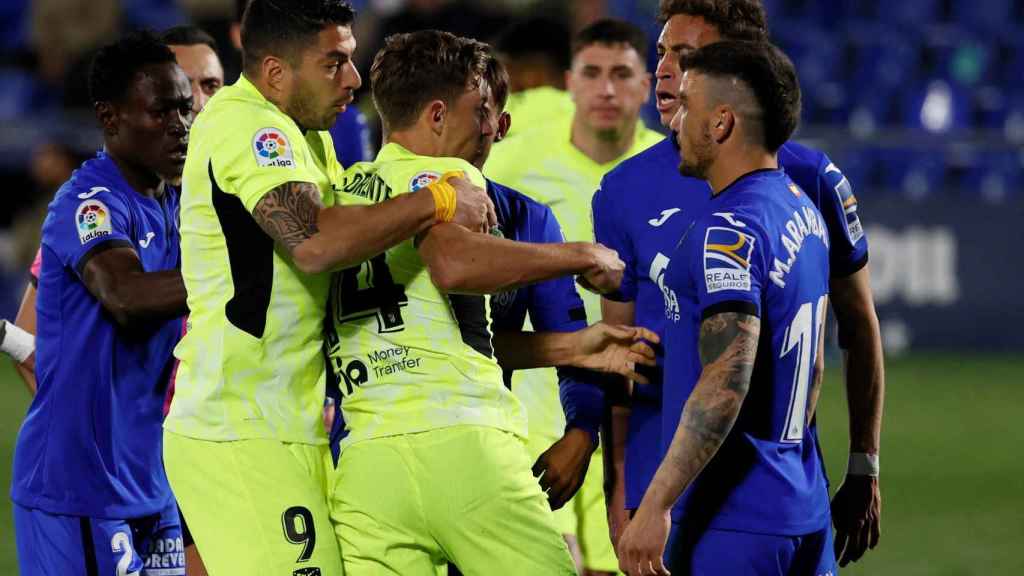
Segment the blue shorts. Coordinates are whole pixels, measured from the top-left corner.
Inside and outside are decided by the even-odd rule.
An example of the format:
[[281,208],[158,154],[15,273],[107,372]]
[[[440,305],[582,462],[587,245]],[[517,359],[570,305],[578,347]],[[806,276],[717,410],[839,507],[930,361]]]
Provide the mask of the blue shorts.
[[687,533],[674,521],[666,552],[667,566],[673,575],[708,576],[723,574],[742,574],[752,576],[837,576],[839,572],[834,556],[832,531],[830,525],[816,532],[800,536],[771,535],[725,530],[707,529],[695,535]]
[[173,503],[160,513],[137,519],[116,520],[51,514],[37,509],[29,509],[14,503],[14,518],[18,559],[21,574],[40,576],[185,576],[184,550],[177,506]]

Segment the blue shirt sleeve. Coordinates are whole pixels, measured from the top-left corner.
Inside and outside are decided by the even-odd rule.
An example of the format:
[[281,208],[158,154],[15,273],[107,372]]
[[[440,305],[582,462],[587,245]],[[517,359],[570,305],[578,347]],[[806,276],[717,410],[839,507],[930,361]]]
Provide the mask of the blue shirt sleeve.
[[823,155],[822,164],[818,173],[820,192],[820,203],[818,207],[824,218],[829,232],[831,276],[835,278],[847,277],[864,267],[868,259],[868,243],[858,213],[858,203],[849,181],[836,165]]
[[622,283],[619,290],[614,293],[604,296],[612,300],[627,302],[635,301],[637,295],[636,258],[630,235],[621,227],[629,220],[624,218],[614,205],[614,197],[623,192],[618,189],[618,179],[602,178],[601,186],[595,193],[592,199],[592,216],[596,242],[616,251],[625,265]]
[[[528,309],[533,327],[537,332],[569,332],[586,328],[587,322],[584,304],[570,275],[537,284],[529,288]],[[565,429],[578,428],[588,431],[594,444],[598,441],[598,432],[604,413],[604,392],[598,383],[597,376],[589,371],[558,367],[560,397],[567,424]],[[545,206],[540,206],[537,212],[537,231],[539,235],[530,241],[543,242],[562,242],[563,238],[558,222],[551,210]]]
[[691,233],[699,234],[700,253],[690,260],[691,273],[696,280],[697,299],[702,320],[723,312],[740,312],[761,317],[761,295],[767,276],[767,245],[764,235],[757,226],[741,217],[726,219],[716,214],[701,220]]
[[130,214],[127,204],[120,196],[104,187],[94,187],[76,194],[74,190],[62,194],[51,204],[42,240],[58,257],[63,265],[73,269],[80,277],[85,264],[92,255],[113,247],[133,247],[130,235]]

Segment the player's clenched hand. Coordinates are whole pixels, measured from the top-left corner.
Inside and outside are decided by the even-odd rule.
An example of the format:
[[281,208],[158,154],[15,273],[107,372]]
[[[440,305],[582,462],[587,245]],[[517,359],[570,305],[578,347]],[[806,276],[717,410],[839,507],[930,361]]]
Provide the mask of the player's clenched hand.
[[457,176],[448,178],[448,183],[456,190],[456,209],[453,222],[463,226],[472,231],[488,233],[492,227],[497,225],[497,219],[493,203],[484,189],[473,184],[470,180]]
[[636,371],[636,365],[641,364],[651,366],[656,366],[655,350],[646,342],[658,343],[660,339],[657,334],[645,328],[639,327],[610,325],[602,322],[598,322],[578,332],[577,351],[577,360],[572,364],[577,367],[608,373],[619,374],[634,381],[646,384],[648,379]]
[[652,512],[642,505],[629,523],[619,541],[617,552],[620,570],[631,576],[666,576],[671,574],[662,562],[671,524],[670,511]]
[[590,269],[583,273],[578,279],[579,284],[589,291],[600,294],[604,294],[615,291],[620,287],[625,267],[624,263],[618,256],[617,252],[597,243],[593,244],[585,243],[581,245],[591,262]]
[[836,530],[834,546],[835,554],[841,568],[860,559],[868,548],[875,548],[880,538],[880,521],[881,499],[877,477],[853,475],[847,475],[843,483],[837,491],[831,503],[832,519]]
[[589,433],[579,428],[570,428],[562,437],[540,456],[532,468],[533,475],[538,478],[542,490],[546,492],[552,510],[557,510],[573,497],[582,484],[588,469],[592,454],[595,449]]

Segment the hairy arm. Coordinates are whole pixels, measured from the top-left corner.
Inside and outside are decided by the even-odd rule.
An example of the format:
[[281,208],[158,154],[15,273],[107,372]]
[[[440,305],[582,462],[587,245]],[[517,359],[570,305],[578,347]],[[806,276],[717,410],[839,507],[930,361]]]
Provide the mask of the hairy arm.
[[669,510],[681,494],[716,453],[732,429],[748,390],[755,360],[761,321],[755,316],[731,312],[715,314],[703,322],[700,329],[699,348],[703,369],[699,380],[684,408],[681,420],[670,446],[644,498],[644,507],[652,506],[657,510]]
[[82,279],[88,290],[103,306],[121,328],[132,330],[142,328],[148,323],[167,320],[187,314],[186,291],[180,272],[176,270],[146,272],[134,250],[126,247],[118,247],[103,251],[89,258],[82,271]]
[[[33,284],[29,283],[26,288],[15,320],[14,324],[29,333],[35,335],[37,320],[35,307],[37,290]],[[35,396],[37,385],[34,369],[35,358],[34,353],[22,363],[15,362],[15,368],[31,394]]]
[[313,274],[351,266],[366,260],[434,225],[436,215],[434,201],[429,191],[404,194],[376,205],[323,207],[317,186],[307,182],[287,182],[268,191],[254,207],[253,216],[257,223],[276,243],[285,248],[296,266],[305,273]]
[[848,404],[851,452],[879,454],[884,396],[884,359],[879,325],[870,288],[869,270],[866,266],[851,276],[831,281],[831,301],[838,321],[841,343],[845,349],[844,362]]
[[485,234],[475,233],[455,224],[443,223],[432,227],[419,237],[418,250],[429,270],[433,283],[441,290],[448,293],[491,294],[562,276],[587,272],[601,265],[592,244],[582,243],[537,243],[517,242]]

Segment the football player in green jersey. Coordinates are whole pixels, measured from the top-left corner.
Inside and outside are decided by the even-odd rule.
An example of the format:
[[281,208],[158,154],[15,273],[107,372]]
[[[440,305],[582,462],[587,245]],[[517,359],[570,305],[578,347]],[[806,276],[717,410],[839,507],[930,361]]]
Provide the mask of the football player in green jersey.
[[[332,490],[331,514],[348,574],[436,574],[450,560],[468,574],[575,574],[565,543],[554,525],[546,498],[530,471],[531,462],[524,448],[525,416],[518,401],[505,386],[492,348],[486,294],[571,273],[581,273],[589,284],[606,291],[619,285],[617,256],[592,243],[528,244],[470,232],[458,226],[440,224],[358,266],[335,275],[329,310],[330,361],[343,394],[341,405],[347,429]],[[384,127],[384,145],[374,163],[358,163],[345,172],[339,195],[341,202],[374,204],[420,186],[442,185],[447,175],[458,170],[479,186],[485,182],[479,171],[465,159],[477,156],[491,127],[486,66],[493,57],[487,45],[443,32],[425,31],[389,37],[371,68],[372,93]]]
[[[488,175],[499,182],[513,187],[551,207],[562,226],[567,240],[593,240],[590,201],[602,177],[621,162],[661,140],[662,136],[644,126],[640,119],[640,109],[649,96],[650,76],[645,67],[646,39],[642,31],[630,24],[615,20],[601,20],[580,31],[573,40],[571,68],[567,73],[567,85],[576,107],[571,120],[531,130],[520,137],[497,144],[485,168]],[[617,572],[618,563],[608,534],[603,492],[602,448],[597,449],[582,489],[562,514],[575,513],[574,528],[584,556],[584,567],[591,573]],[[557,377],[552,369],[517,372],[513,379],[513,390],[523,399],[530,417],[530,449],[536,456],[558,437],[542,437],[534,430],[557,430],[558,426],[543,422],[548,417],[558,414],[558,396],[550,392]],[[583,294],[588,318],[600,318],[600,301],[594,294]]]
[[341,173],[327,129],[362,82],[353,65],[352,9],[340,0],[251,0],[243,17],[242,38],[244,69],[241,79],[215,93],[197,119],[184,168],[181,216],[182,274],[188,295],[189,329],[175,353],[180,360],[174,401],[165,423],[164,458],[167,474],[210,574],[342,574],[341,558],[327,517],[327,438],[321,421],[326,371],[322,356],[323,322],[332,270],[360,262],[440,222],[454,222],[484,232],[494,223],[493,208],[484,190],[463,179],[452,179],[450,187],[419,190],[376,205],[336,205],[335,196]]

